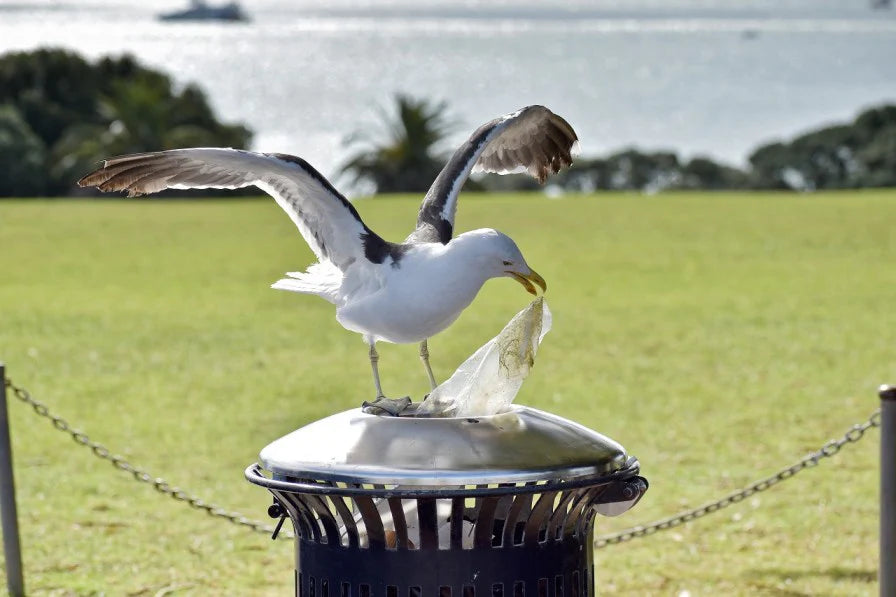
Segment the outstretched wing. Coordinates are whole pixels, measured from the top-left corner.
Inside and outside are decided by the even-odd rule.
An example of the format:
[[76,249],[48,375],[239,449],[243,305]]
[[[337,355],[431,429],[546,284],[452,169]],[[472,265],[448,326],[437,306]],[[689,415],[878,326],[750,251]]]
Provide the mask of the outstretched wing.
[[285,154],[264,154],[226,148],[190,148],[122,156],[105,160],[102,167],[78,180],[80,186],[95,186],[102,191],[127,191],[130,197],[153,193],[166,189],[239,188],[254,185],[271,195],[291,218],[318,259],[328,261],[343,270],[357,260],[365,257],[377,263],[382,262],[394,246],[378,236],[365,225],[355,208],[318,172],[303,159]]
[[533,105],[496,119],[481,126],[454,154],[438,176],[424,198],[418,217],[417,228],[407,240],[448,243],[451,239],[458,195],[470,172],[489,172],[501,174],[527,172],[543,184],[549,173],[556,173],[563,167],[571,164],[578,139],[576,133],[568,123],[545,107]]

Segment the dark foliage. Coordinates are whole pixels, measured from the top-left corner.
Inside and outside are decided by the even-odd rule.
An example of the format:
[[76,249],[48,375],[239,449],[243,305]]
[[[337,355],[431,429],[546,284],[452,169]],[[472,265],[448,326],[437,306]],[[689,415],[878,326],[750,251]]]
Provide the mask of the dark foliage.
[[558,175],[554,183],[568,189],[588,192],[595,190],[624,190],[654,192],[670,189],[723,189],[744,188],[746,184],[746,175],[738,169],[718,163],[704,157],[698,157],[683,163],[674,152],[663,152],[643,153],[635,149],[628,149],[603,158],[577,160],[569,170]]
[[0,170],[3,174],[0,178],[0,196],[31,195],[40,195],[44,193],[44,176],[43,172],[46,159],[46,148],[43,142],[31,128],[16,108],[10,105],[0,105]]
[[787,188],[801,190],[896,186],[896,105],[887,105],[867,110],[859,115],[852,124],[825,127],[800,136],[787,143],[776,142],[760,147],[749,158],[751,166],[750,183],[754,188]]
[[797,137],[789,142],[774,142],[759,148],[749,156],[750,169],[744,170],[718,163],[706,157],[698,157],[684,163],[674,153],[664,152],[644,153],[632,148],[603,158],[577,160],[572,167],[555,178],[553,183],[572,190],[633,190],[649,192],[671,189],[772,189],[809,191],[814,190],[896,186],[896,106],[886,105],[862,112],[852,123],[825,127]]
[[[551,178],[548,184],[579,191],[612,190],[655,192],[666,190],[720,190],[761,189],[804,190],[896,186],[896,107],[887,105],[865,111],[849,124],[830,126],[802,135],[787,143],[777,142],[760,147],[749,158],[750,167],[746,170],[716,162],[707,157],[696,157],[688,161],[669,151],[644,152],[631,148],[603,157],[576,160],[571,168]],[[378,192],[425,191],[444,162],[433,154],[432,147],[442,140],[447,130],[442,114],[446,106],[398,96],[396,118],[387,117],[388,138],[355,154],[343,169],[374,183]],[[489,175],[469,181],[467,188],[497,191],[533,190],[540,187],[526,175],[499,176]]]
[[10,180],[0,183],[0,196],[61,195],[87,192],[75,187],[75,181],[105,157],[127,153],[204,145],[246,147],[252,135],[245,126],[222,124],[216,120],[203,93],[191,84],[178,92],[167,75],[141,66],[130,56],[108,57],[91,64],[76,54],[64,50],[42,49],[37,51],[9,53],[0,57],[0,161]]

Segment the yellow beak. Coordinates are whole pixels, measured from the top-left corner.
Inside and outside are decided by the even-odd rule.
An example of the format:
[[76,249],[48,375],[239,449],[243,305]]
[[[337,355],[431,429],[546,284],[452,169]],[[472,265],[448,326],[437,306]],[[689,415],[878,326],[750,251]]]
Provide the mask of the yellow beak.
[[523,274],[513,271],[509,271],[505,272],[508,274],[521,284],[528,292],[534,295],[538,295],[533,282],[541,288],[543,292],[546,292],[547,285],[543,277],[533,270],[532,270],[527,274]]

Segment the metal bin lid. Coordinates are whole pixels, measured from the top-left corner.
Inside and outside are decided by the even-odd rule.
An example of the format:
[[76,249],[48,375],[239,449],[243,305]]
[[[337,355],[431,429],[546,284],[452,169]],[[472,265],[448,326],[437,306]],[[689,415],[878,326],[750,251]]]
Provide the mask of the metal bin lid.
[[307,479],[362,484],[434,486],[556,481],[610,474],[623,468],[628,460],[623,447],[611,439],[567,419],[529,407],[515,405],[510,412],[497,415],[469,418],[432,418],[375,416],[355,409],[336,414],[309,424],[273,442],[260,452],[260,464],[277,478]]

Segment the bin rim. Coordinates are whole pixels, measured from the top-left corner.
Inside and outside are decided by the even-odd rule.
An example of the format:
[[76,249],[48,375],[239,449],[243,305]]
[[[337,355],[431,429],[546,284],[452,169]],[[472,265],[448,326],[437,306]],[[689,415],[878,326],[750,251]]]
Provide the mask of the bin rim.
[[510,411],[496,415],[456,418],[390,417],[371,415],[357,409],[341,412],[310,423],[276,440],[260,451],[258,462],[275,478],[307,479],[356,485],[472,486],[502,483],[528,483],[607,475],[624,467],[629,458],[619,443],[578,423],[557,415],[525,406],[514,406]]
[[517,484],[502,483],[497,486],[481,486],[469,487],[453,485],[440,486],[398,485],[388,487],[378,486],[374,487],[338,485],[323,481],[319,482],[286,478],[270,477],[259,463],[254,463],[245,469],[244,476],[251,483],[276,491],[314,495],[354,497],[363,496],[381,498],[417,499],[426,498],[482,497],[557,492],[607,484],[630,479],[640,474],[640,463],[636,458],[630,457],[624,467],[610,473],[601,475],[593,475],[566,480],[556,480],[541,482],[529,482]]

